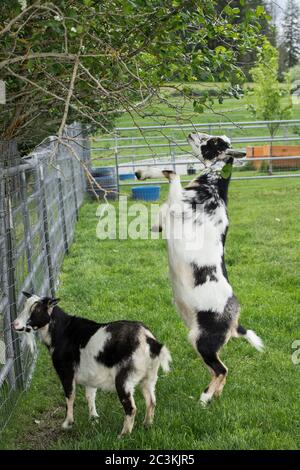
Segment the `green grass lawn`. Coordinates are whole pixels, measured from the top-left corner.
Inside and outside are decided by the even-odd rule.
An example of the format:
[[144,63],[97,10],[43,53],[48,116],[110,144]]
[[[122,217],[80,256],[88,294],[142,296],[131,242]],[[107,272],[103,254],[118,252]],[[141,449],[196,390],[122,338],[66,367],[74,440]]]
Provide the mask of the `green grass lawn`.
[[[299,197],[300,179],[245,181],[231,182],[229,212],[231,223],[227,245],[226,258],[231,282],[242,306],[241,323],[247,328],[253,328],[264,340],[267,352],[260,354],[244,340],[231,340],[221,355],[230,372],[222,397],[205,409],[198,405],[198,397],[209,382],[209,374],[187,340],[187,330],[172,305],[164,240],[117,240],[101,241],[96,238],[96,203],[86,202],[81,209],[74,244],[64,262],[60,280],[59,294],[62,306],[67,311],[103,322],[119,319],[138,319],[146,323],[162,342],[166,343],[173,355],[173,365],[169,376],[161,372],[157,387],[157,408],[153,428],[144,431],[142,424],[144,405],[140,392],[136,393],[137,411],[136,425],[131,436],[120,440],[116,437],[122,426],[123,411],[116,395],[98,391],[97,404],[100,421],[96,424],[90,423],[83,391],[79,386],[75,408],[75,425],[71,431],[65,432],[60,429],[65,409],[64,397],[46,348],[42,347],[31,387],[21,398],[9,424],[1,436],[1,447],[7,449],[263,449],[297,449],[300,445],[299,405],[300,365],[293,365],[291,358],[293,341],[300,338],[299,324],[300,304],[299,277],[300,255]],[[162,200],[168,190],[165,186],[162,191]]]

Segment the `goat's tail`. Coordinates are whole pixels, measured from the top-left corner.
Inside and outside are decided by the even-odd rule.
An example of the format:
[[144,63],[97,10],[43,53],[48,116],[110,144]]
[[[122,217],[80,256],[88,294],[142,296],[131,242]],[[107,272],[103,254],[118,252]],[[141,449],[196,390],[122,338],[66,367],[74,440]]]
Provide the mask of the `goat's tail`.
[[172,358],[170,353],[166,346],[163,346],[161,349],[159,356],[160,366],[162,367],[163,371],[167,373],[168,372],[170,371],[170,363],[172,362]]
[[238,337],[243,337],[255,348],[259,351],[262,352],[264,351],[264,344],[261,338],[252,330],[246,330],[243,326],[239,325],[237,328],[237,333]]

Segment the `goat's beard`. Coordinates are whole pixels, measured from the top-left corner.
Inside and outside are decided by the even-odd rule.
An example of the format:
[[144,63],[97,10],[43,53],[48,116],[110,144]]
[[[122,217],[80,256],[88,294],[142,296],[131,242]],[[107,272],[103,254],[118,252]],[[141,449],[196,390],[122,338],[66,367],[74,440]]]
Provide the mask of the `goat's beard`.
[[24,332],[25,338],[25,343],[29,349],[32,355],[33,354],[34,354],[36,349],[36,345],[35,336],[33,330],[29,332]]

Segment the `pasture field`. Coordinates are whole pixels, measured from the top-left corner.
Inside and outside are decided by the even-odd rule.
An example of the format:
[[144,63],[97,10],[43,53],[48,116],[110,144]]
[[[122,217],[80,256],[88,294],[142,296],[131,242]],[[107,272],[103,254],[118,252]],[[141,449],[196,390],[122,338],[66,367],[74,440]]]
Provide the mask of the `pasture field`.
[[[182,87],[190,88],[196,93],[203,91],[216,91],[226,87],[226,83],[204,83],[196,82],[193,84],[185,84],[171,83],[169,87],[162,88],[160,95],[161,99],[156,99],[150,103],[147,107],[142,109],[140,113],[130,114],[126,113],[118,119],[118,127],[126,127],[135,125],[134,122],[138,123],[140,126],[155,125],[156,121],[160,123],[170,124],[175,123],[190,123],[191,121],[200,123],[249,121],[256,120],[247,108],[248,104],[254,104],[254,96],[248,93],[256,86],[252,83],[247,83],[243,86],[244,94],[240,99],[225,97],[223,103],[218,103],[217,99],[213,96],[214,102],[212,109],[206,108],[203,113],[195,113],[193,109],[193,99],[184,99],[173,87],[180,89]],[[293,111],[292,115],[289,119],[300,119],[300,103],[293,105]],[[281,89],[285,89],[284,83]],[[195,99],[198,99],[196,94]],[[286,101],[286,98],[282,98]]]
[[[213,109],[207,109],[202,113],[195,113],[193,109],[193,99],[185,100],[178,91],[171,88],[166,88],[161,91],[161,99],[155,98],[141,111],[132,113],[126,113],[117,120],[117,127],[145,126],[179,124],[204,124],[228,122],[228,129],[223,127],[221,131],[215,128],[211,132],[215,134],[224,133],[232,138],[237,137],[247,138],[251,137],[269,136],[268,129],[264,127],[258,128],[247,128],[243,129],[236,126],[232,123],[247,121],[253,121],[257,120],[248,109],[248,105],[253,104],[254,98],[246,92],[254,86],[249,83],[244,86],[245,95],[238,100],[233,98],[225,98],[223,103],[219,104],[215,97]],[[184,145],[188,131],[184,129],[165,129],[161,130],[144,130],[141,135],[135,131],[123,131],[118,139],[118,145],[130,145],[134,143],[130,138],[138,136],[144,138],[135,143],[149,145],[149,148],[131,149],[123,149],[118,152],[121,156],[120,163],[131,161],[133,153],[142,159],[144,154],[156,156],[157,153],[168,152],[168,148],[151,148],[151,143],[165,144],[171,141],[183,142],[173,149],[177,153],[189,152],[190,148]],[[100,146],[101,150],[93,150],[92,155],[95,166],[110,165],[114,164],[114,152],[108,148],[114,146],[114,141],[104,140],[100,143],[94,142],[93,147]],[[216,91],[226,85],[221,83],[196,83],[190,86],[194,93],[200,93],[205,90]],[[294,125],[287,128],[278,129],[277,135],[300,135],[300,125]],[[300,119],[300,101],[293,104],[292,115],[287,119]],[[288,145],[299,144],[299,141],[289,141]],[[236,147],[244,147],[245,143],[235,144]],[[286,142],[279,141],[274,144],[282,145]],[[94,136],[103,138],[112,137],[113,136]],[[257,142],[249,145],[263,145]],[[180,88],[180,84],[170,84],[175,86]],[[287,96],[282,100],[287,103]],[[126,140],[121,138],[126,136]]]
[[[83,389],[78,387],[75,408],[75,426],[67,433],[60,428],[65,410],[63,393],[46,348],[41,347],[36,369],[31,387],[21,398],[7,427],[1,436],[1,448],[12,449],[300,449],[299,410],[300,366],[292,363],[293,341],[300,340],[299,318],[300,310],[299,269],[300,263],[299,178],[286,180],[232,181],[230,189],[229,214],[231,223],[227,242],[226,257],[230,280],[242,306],[241,323],[247,328],[252,328],[264,339],[266,350],[262,355],[243,340],[231,340],[220,355],[229,369],[229,376],[222,396],[204,410],[197,402],[200,394],[209,382],[209,375],[187,340],[187,332],[171,301],[165,245],[164,240],[111,240],[101,241],[96,237],[97,203],[88,201],[82,206],[74,243],[63,264],[58,295],[62,300],[60,305],[69,312],[104,322],[119,319],[138,319],[146,323],[169,348],[173,357],[172,369],[169,375],[160,374],[157,387],[157,408],[153,427],[147,431],[142,428],[144,405],[140,391],[136,393],[137,411],[136,425],[131,436],[120,440],[116,437],[122,426],[123,411],[116,395],[98,391],[97,406],[100,417],[99,423],[90,424]],[[168,188],[164,186],[161,193],[163,200]]]

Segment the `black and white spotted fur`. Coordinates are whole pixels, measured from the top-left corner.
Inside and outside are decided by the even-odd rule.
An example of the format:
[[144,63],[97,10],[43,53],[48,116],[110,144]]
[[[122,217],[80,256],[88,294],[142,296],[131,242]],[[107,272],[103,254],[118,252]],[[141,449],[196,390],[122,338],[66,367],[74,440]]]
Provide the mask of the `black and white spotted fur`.
[[[253,331],[244,329],[239,323],[240,306],[229,281],[224,258],[224,249],[228,227],[227,206],[227,198],[234,153],[241,157],[241,153],[230,149],[230,140],[225,136],[212,136],[197,133],[189,135],[188,140],[195,154],[205,166],[205,170],[184,188],[182,188],[179,176],[172,171],[153,168],[139,170],[136,174],[139,179],[166,176],[170,182],[168,201],[161,207],[158,223],[151,229],[155,231],[169,230],[166,236],[168,251],[170,276],[173,290],[174,302],[189,330],[189,339],[196,350],[200,354],[212,375],[212,381],[200,397],[200,402],[205,405],[216,395],[220,395],[226,382],[227,369],[219,357],[219,351],[231,337],[244,337],[260,351],[263,347],[262,341]],[[181,232],[178,234],[178,221],[181,225]]]
[[76,384],[85,385],[90,418],[98,418],[95,403],[96,392],[98,388],[108,391],[116,391],[125,411],[125,419],[121,435],[132,432],[136,410],[134,399],[135,387],[140,384],[146,404],[145,425],[150,425],[153,420],[156,401],[155,392],[158,370],[160,365],[167,373],[171,359],[170,354],[166,347],[159,343],[148,328],[140,322],[128,321],[118,321],[100,324],[90,320],[70,315],[64,312],[57,304],[58,300],[46,297],[42,298],[24,292],[27,298],[23,311],[14,322],[15,331],[24,331],[29,335],[36,329],[41,340],[49,349],[54,367],[61,381],[66,398],[67,408],[67,414],[62,426],[65,430],[74,423],[73,408]]

